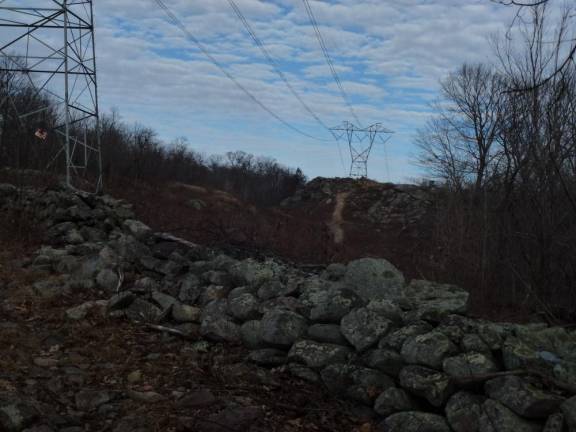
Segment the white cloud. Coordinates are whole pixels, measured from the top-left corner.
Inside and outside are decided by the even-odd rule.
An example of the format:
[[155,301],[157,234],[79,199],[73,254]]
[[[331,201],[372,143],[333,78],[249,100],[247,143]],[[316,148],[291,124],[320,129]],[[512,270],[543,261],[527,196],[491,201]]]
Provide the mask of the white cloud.
[[[335,144],[319,145],[286,129],[261,109],[239,89],[166,19],[153,0],[101,0],[95,2],[99,79],[103,110],[116,106],[126,119],[135,119],[158,130],[165,139],[189,133],[193,145],[208,152],[244,149],[276,157],[284,163],[305,168],[309,175],[342,174]],[[313,9],[342,83],[364,123],[381,122],[398,133],[391,142],[389,154],[394,160],[393,179],[402,180],[402,169],[414,173],[404,157],[411,146],[411,132],[423,125],[429,113],[428,103],[438,94],[438,80],[464,62],[484,62],[493,58],[488,35],[505,31],[515,11],[487,0],[397,0],[393,2],[378,0],[309,0]],[[260,100],[285,119],[308,132],[323,137],[328,136],[293,96],[248,36],[226,0],[163,0],[217,60]],[[351,115],[339,94],[301,2],[292,0],[235,0],[251,25],[307,104],[329,125],[349,120]]]

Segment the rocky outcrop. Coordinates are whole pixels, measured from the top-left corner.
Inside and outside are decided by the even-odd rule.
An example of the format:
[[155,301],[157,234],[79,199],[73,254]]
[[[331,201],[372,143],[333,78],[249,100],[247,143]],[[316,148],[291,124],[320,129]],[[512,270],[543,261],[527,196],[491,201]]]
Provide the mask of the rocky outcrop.
[[[111,198],[75,194],[62,190],[42,191],[24,190],[19,200],[36,218],[47,234],[46,244],[33,255],[27,265],[45,274],[47,279],[28,287],[29,294],[55,298],[65,293],[81,293],[96,289],[110,299],[104,304],[96,301],[82,302],[68,311],[68,320],[82,321],[90,313],[107,313],[111,318],[155,326],[182,338],[185,343],[202,339],[211,343],[243,344],[250,351],[245,362],[281,369],[367,407],[379,418],[380,431],[535,431],[563,421],[575,431],[576,355],[576,333],[543,325],[520,325],[487,322],[466,317],[469,293],[455,286],[423,281],[406,281],[401,272],[383,259],[366,259],[331,266],[317,273],[307,273],[277,261],[237,260],[169,235],[156,233],[136,219],[129,205]],[[9,430],[20,430],[34,423],[35,408],[0,398],[0,425]],[[105,394],[76,394],[78,406],[87,411],[105,401]],[[17,206],[13,187],[0,184],[0,206]],[[133,395],[136,399],[153,395]],[[258,413],[245,413],[251,419]]]
[[346,219],[355,220],[380,225],[384,227],[409,229],[416,225],[428,214],[432,211],[432,203],[434,199],[434,188],[413,185],[405,185],[386,183],[379,183],[368,180],[359,180],[348,178],[326,178],[318,177],[309,182],[293,196],[281,202],[283,207],[300,207],[312,203],[316,205],[320,203],[332,204],[336,202],[338,194],[346,194],[346,202],[352,205],[346,205]]

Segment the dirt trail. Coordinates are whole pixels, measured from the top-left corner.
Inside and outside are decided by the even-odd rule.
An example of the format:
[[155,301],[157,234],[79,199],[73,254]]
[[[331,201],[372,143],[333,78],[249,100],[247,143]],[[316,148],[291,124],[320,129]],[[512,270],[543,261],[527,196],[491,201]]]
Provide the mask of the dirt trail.
[[350,193],[351,192],[341,192],[336,195],[336,202],[331,221],[330,221],[329,225],[335,244],[343,244],[345,234],[342,226],[344,221],[343,218],[343,214],[346,204],[346,200]]

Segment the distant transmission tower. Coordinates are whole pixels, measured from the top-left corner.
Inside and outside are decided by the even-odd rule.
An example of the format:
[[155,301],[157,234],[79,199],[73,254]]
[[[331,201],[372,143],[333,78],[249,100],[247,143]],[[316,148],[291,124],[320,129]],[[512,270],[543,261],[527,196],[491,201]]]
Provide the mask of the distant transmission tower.
[[[0,71],[4,71],[23,74],[38,96],[42,95],[51,100],[51,105],[30,111],[21,109],[17,114],[21,125],[35,129],[39,143],[52,133],[60,137],[62,146],[49,164],[54,165],[60,156],[64,155],[67,186],[73,187],[73,179],[85,173],[81,189],[92,183],[97,192],[102,188],[102,169],[94,29],[93,0],[6,0],[0,2]],[[56,103],[57,124],[49,130],[33,125],[47,112],[54,109]],[[96,132],[88,137],[89,128]],[[93,180],[86,184],[88,176]],[[12,101],[11,106],[17,108]]]
[[346,121],[341,125],[331,129],[339,139],[346,136],[348,142],[351,158],[350,177],[363,178],[367,178],[368,174],[368,160],[372,149],[377,139],[384,144],[390,139],[390,136],[393,132],[385,128],[379,123],[374,124],[368,127],[364,128],[356,126],[352,123]]

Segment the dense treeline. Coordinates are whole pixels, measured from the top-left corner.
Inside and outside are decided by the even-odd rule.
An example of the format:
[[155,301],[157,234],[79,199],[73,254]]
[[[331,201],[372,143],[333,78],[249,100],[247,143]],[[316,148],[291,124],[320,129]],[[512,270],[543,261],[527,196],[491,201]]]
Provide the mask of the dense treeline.
[[434,177],[443,180],[448,192],[440,207],[435,239],[438,263],[459,282],[477,286],[481,297],[496,304],[506,301],[515,306],[530,305],[551,314],[560,307],[568,310],[576,305],[576,68],[573,62],[565,64],[567,41],[573,40],[572,11],[567,10],[560,21],[549,22],[545,4],[523,12],[521,29],[516,38],[509,37],[496,44],[496,65],[465,65],[441,82],[443,98],[436,107],[437,114],[419,134],[420,161]]
[[[109,182],[136,180],[152,183],[165,182],[185,182],[224,190],[235,194],[244,200],[260,205],[272,205],[291,195],[305,183],[306,179],[300,169],[290,169],[267,157],[256,157],[241,151],[229,152],[222,156],[207,156],[192,150],[184,137],[169,144],[163,143],[152,129],[138,125],[128,125],[121,121],[118,114],[114,112],[109,115],[104,115],[101,120],[101,136],[104,178]],[[54,129],[64,122],[56,104],[42,93],[38,93],[22,76],[0,71],[0,168],[7,167],[38,170],[44,172],[63,173],[63,155],[58,153],[62,147],[61,137]],[[95,132],[91,125],[76,124],[74,133],[82,137],[86,132],[89,142],[94,142]],[[50,131],[45,141],[34,136],[38,127]],[[40,110],[37,114],[22,118],[17,114],[34,112]]]
[[244,200],[261,205],[272,205],[291,195],[306,183],[306,179],[300,169],[292,170],[267,157],[258,157],[241,151],[229,152],[224,155],[206,156],[191,149],[186,140],[182,138],[166,145],[159,140],[152,129],[137,125],[129,127],[118,120],[118,116],[114,114],[101,118],[102,149],[104,157],[103,170],[105,178],[120,175],[150,182],[160,182],[175,181],[212,187],[230,192]]

